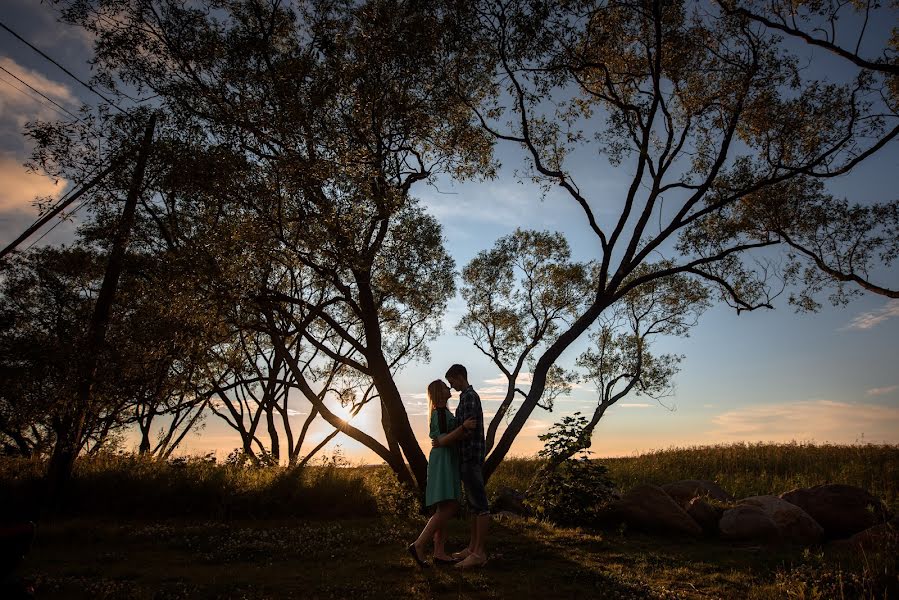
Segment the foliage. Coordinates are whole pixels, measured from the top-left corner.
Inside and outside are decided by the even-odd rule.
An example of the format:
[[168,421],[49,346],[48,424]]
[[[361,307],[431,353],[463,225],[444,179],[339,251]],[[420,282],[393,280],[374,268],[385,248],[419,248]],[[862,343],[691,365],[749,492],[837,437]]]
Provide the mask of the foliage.
[[[448,299],[454,294],[453,262],[444,249],[440,225],[415,200],[412,186],[442,172],[461,178],[492,174],[491,139],[471,121],[469,109],[456,90],[476,98],[483,95],[491,73],[465,43],[465,8],[441,3],[398,3],[389,1],[260,3],[250,0],[180,4],[81,0],[68,4],[63,16],[94,34],[99,78],[110,85],[120,81],[151,93],[167,121],[161,177],[153,181],[164,199],[176,199],[166,212],[183,228],[167,231],[176,237],[188,230],[191,244],[204,249],[199,276],[231,311],[231,323],[243,333],[260,332],[302,395],[331,426],[372,449],[404,479],[424,484],[427,463],[412,431],[393,375],[408,362],[428,357],[427,344],[437,334]],[[328,373],[336,373],[338,391],[352,380],[361,403],[376,398],[381,407],[384,444],[335,414],[326,404],[336,397]],[[256,444],[257,408],[251,401],[249,426],[227,417],[244,435],[245,450]],[[185,176],[186,162],[208,177]],[[271,414],[273,400],[267,397],[261,405]]]
[[[511,416],[516,393],[526,396],[519,386],[523,367],[532,365],[532,357],[539,347],[552,343],[563,325],[572,319],[584,304],[589,286],[589,265],[571,261],[569,244],[562,234],[519,229],[497,240],[492,249],[479,252],[464,268],[462,295],[466,302],[467,311],[456,326],[456,331],[472,340],[476,348],[496,365],[507,379],[506,395],[486,428],[487,451],[491,449],[503,418]],[[539,403],[543,409],[552,410],[554,399],[570,391],[573,375],[555,364],[547,373],[547,382]]]
[[[528,490],[525,502],[535,513],[538,518],[563,526],[591,526],[615,492],[606,467],[589,458],[582,435],[587,419],[576,412],[574,415],[565,417],[548,432],[538,437],[546,444],[537,456],[547,460],[550,468],[540,469]],[[582,455],[576,457],[571,456],[580,450]]]
[[[796,192],[850,171],[899,135],[899,117],[883,93],[882,78],[864,69],[837,82],[800,67],[792,48],[775,32],[747,24],[747,20],[695,1],[626,3],[588,0],[561,3],[515,1],[484,4],[480,17],[482,47],[497,61],[501,84],[485,103],[473,105],[484,128],[498,140],[521,149],[528,168],[521,174],[546,190],[561,189],[580,210],[592,236],[595,253],[587,257],[595,267],[586,301],[534,357],[533,384],[486,461],[486,473],[495,470],[541,401],[549,370],[577,339],[595,329],[625,296],[675,275],[708,288],[713,299],[740,312],[771,307],[786,285],[806,283],[813,295],[816,280],[802,280],[795,262],[772,256],[771,250],[788,248],[785,235],[809,225],[802,239],[833,238],[842,257],[859,240],[859,273],[891,255],[888,224],[879,225],[863,212],[827,207],[822,213],[826,225],[814,225],[815,196]],[[589,167],[579,170],[585,160],[607,160],[629,174],[630,182],[615,201],[592,183]],[[788,214],[800,216],[787,227],[776,227],[772,216],[793,203]],[[662,384],[677,362],[660,359],[657,371]],[[853,226],[841,223],[844,213]]]

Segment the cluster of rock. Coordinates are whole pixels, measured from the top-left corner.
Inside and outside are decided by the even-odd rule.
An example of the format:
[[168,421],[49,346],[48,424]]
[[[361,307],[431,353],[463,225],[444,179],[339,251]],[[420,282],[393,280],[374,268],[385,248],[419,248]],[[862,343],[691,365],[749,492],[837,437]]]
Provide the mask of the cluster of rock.
[[792,490],[779,496],[769,495],[755,496],[736,500],[713,481],[685,480],[660,486],[640,485],[609,505],[605,519],[610,522],[619,522],[643,531],[715,537],[729,540],[809,545],[828,540],[851,538],[861,544],[874,543],[893,532],[896,524],[890,521],[889,511],[882,501],[863,489],[850,485],[830,484]]
[[[629,528],[646,532],[701,537],[718,537],[726,540],[810,545],[829,540],[843,540],[850,544],[866,547],[880,547],[899,532],[899,518],[892,518],[885,504],[866,490],[850,485],[830,484],[792,490],[779,496],[769,495],[755,496],[737,500],[714,482],[699,480],[683,480],[659,486],[645,484],[639,485],[612,501],[603,513],[602,523],[607,526],[625,524]],[[521,493],[508,489],[501,492],[494,509],[520,514],[526,512]]]

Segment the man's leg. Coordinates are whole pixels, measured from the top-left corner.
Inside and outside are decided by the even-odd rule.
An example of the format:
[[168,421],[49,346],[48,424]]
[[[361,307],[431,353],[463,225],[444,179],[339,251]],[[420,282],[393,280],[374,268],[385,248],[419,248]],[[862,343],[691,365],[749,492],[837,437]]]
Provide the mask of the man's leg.
[[486,558],[486,538],[489,526],[490,517],[488,514],[476,516],[475,523],[477,534],[477,543],[473,551],[476,554]]
[[472,518],[472,530],[471,541],[469,546],[470,554],[457,566],[461,568],[477,567],[483,565],[487,559],[485,548],[486,544],[486,536],[489,519],[489,508],[482,473],[482,467],[480,463],[465,464],[463,468],[464,478],[469,505],[474,514]]

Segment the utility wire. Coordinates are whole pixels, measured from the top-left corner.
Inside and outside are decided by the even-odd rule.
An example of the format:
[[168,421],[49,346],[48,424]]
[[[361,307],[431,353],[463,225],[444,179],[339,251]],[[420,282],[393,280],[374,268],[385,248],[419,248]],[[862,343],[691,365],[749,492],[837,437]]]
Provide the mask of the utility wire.
[[[0,69],[11,76],[34,92],[75,119],[82,122],[82,119],[38,90],[4,67],[0,64]],[[14,85],[6,82],[9,86],[10,85],[27,96],[28,94]]]
[[55,65],[83,86],[105,101],[109,105],[125,115],[127,113],[108,98],[95,89],[94,87],[80,79],[65,67],[41,50],[26,40],[8,26],[2,21],[0,21],[0,26],[30,48]]
[[73,216],[83,207],[95,199],[95,197],[88,197],[77,206],[66,214],[61,215],[60,219],[58,220],[40,236],[26,247],[25,251],[28,251],[43,239],[62,223],[66,221],[67,217]]

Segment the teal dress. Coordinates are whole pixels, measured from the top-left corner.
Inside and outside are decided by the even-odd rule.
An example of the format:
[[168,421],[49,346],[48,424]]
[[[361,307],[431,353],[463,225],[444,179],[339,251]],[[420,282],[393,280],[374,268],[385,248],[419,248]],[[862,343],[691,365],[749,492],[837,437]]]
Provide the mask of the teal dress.
[[[461,487],[458,452],[455,446],[432,448],[429,456],[425,502],[426,506],[431,506],[442,500],[458,500],[461,494]],[[446,415],[446,434],[456,428],[456,419],[447,408],[434,410],[431,417],[430,430],[430,438],[434,439],[440,435],[439,420],[438,412],[442,410]]]

